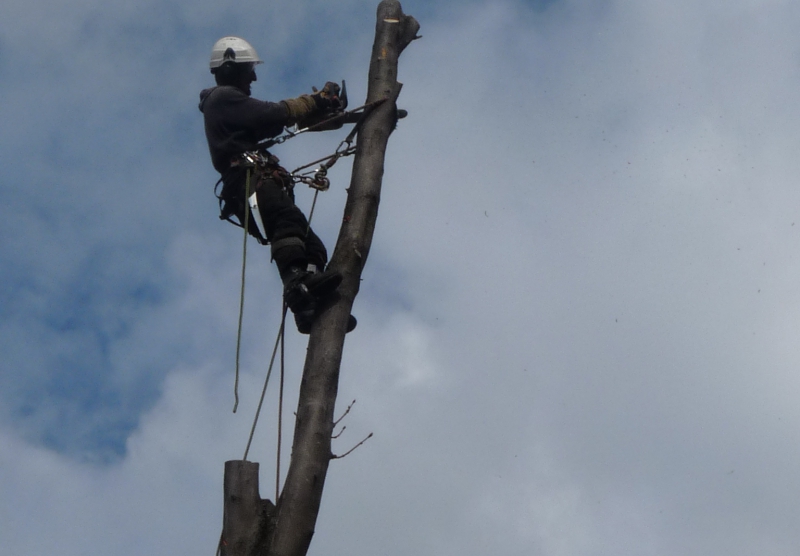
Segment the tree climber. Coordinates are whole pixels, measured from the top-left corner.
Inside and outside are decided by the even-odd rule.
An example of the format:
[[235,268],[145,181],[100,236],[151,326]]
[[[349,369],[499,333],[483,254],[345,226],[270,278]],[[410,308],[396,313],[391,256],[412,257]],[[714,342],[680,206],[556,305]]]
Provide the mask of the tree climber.
[[[325,269],[328,257],[324,244],[309,226],[307,219],[294,202],[293,181],[289,173],[279,165],[277,158],[259,146],[258,142],[279,135],[285,127],[297,124],[305,128],[343,110],[337,83],[328,82],[321,91],[274,103],[251,98],[251,83],[256,81],[255,65],[262,63],[253,47],[244,39],[229,36],[218,40],[211,50],[210,69],[218,85],[201,91],[199,107],[204,116],[205,130],[213,166],[221,175],[222,188],[219,194],[221,218],[243,227],[247,223],[247,232],[264,244],[271,244],[271,254],[284,285],[284,300],[293,313],[299,332],[308,334],[320,305],[334,294],[343,278],[339,273]],[[356,326],[355,318],[350,316],[348,332]]]

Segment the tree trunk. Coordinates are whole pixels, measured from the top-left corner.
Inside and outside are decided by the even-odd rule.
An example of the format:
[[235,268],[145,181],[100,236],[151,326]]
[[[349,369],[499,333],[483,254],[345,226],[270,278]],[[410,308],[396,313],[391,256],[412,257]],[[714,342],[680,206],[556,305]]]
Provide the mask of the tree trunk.
[[274,528],[275,506],[268,500],[261,500],[259,493],[259,463],[239,460],[225,462],[223,530],[218,553],[222,556],[252,556],[265,553]]
[[370,248],[377,216],[386,145],[396,123],[397,113],[396,102],[401,86],[397,81],[397,64],[400,53],[416,36],[419,25],[413,17],[404,15],[398,0],[384,0],[378,5],[376,31],[369,72],[367,103],[387,99],[367,116],[359,131],[351,181],[340,234],[329,266],[343,275],[339,298],[323,311],[312,327],[300,391],[291,461],[283,490],[277,505],[277,521],[269,552],[269,556],[302,556],[306,554],[314,532],[328,466],[332,456],[331,445],[339,373],[348,318],[360,285],[360,279]]
[[420,25],[413,17],[404,15],[398,0],[384,0],[378,5],[376,31],[369,71],[367,104],[385,100],[369,113],[359,129],[352,175],[341,230],[329,266],[343,275],[338,298],[323,310],[312,327],[301,385],[291,460],[285,484],[276,508],[269,501],[260,499],[258,488],[258,464],[246,461],[227,461],[225,468],[223,532],[219,549],[221,556],[306,556],[314,532],[328,466],[332,457],[331,446],[339,374],[347,323],[371,245],[378,209],[386,146],[397,119],[396,101],[402,85],[396,81],[398,56],[415,37]]

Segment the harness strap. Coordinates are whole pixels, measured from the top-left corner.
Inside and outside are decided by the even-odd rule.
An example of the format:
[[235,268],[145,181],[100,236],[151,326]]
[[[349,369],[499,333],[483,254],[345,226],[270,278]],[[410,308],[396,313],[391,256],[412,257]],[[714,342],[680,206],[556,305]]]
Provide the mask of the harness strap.
[[276,252],[286,247],[296,246],[298,247],[305,248],[305,242],[300,237],[292,236],[273,241],[271,245],[271,255],[273,259],[276,253]]
[[[244,221],[248,212],[257,210],[252,199],[253,193],[259,189],[262,180],[268,179],[272,180],[285,190],[292,199],[294,182],[288,171],[279,164],[279,159],[270,153],[265,151],[249,151],[237,156],[232,159],[230,169],[215,183],[214,192],[218,200],[220,211],[219,219],[227,221],[241,228],[246,228],[261,244],[269,244],[261,226],[245,226]],[[246,171],[251,180],[250,185],[244,196],[241,190],[241,171]],[[260,222],[254,211],[253,220],[256,225]]]

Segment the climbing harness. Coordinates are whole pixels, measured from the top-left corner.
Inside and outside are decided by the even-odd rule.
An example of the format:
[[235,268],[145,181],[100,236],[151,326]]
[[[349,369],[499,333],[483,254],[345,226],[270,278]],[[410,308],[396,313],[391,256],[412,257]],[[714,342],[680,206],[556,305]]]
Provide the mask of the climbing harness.
[[[231,160],[229,173],[220,178],[215,186],[214,191],[219,203],[220,213],[219,218],[240,227],[244,228],[263,244],[268,244],[264,223],[257,208],[258,203],[256,192],[262,181],[266,179],[271,179],[283,188],[293,198],[294,181],[288,171],[279,164],[279,159],[265,150],[243,152]],[[237,174],[243,170],[248,171],[251,179],[251,186],[243,199],[237,185],[241,179]],[[254,230],[244,226],[244,220],[249,212],[253,215]],[[218,187],[222,184],[221,191]]]

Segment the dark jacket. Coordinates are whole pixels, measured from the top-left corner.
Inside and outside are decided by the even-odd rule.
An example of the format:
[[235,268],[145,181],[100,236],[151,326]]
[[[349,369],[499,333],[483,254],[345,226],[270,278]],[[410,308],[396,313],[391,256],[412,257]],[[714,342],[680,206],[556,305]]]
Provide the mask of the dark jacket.
[[259,141],[278,135],[289,122],[289,109],[283,102],[274,103],[255,99],[233,86],[217,86],[201,91],[199,109],[204,114],[205,130],[213,165],[220,174],[224,174],[229,170],[231,159],[242,152],[256,150]]

